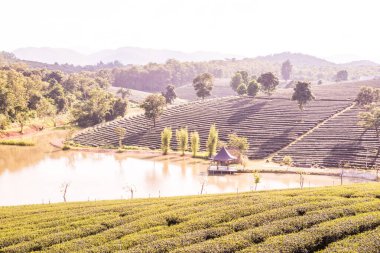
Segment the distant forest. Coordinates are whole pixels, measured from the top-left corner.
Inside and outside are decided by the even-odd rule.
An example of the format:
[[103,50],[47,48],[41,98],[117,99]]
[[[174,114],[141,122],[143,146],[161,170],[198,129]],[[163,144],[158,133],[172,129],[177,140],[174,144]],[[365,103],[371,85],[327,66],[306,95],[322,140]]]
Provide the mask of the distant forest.
[[334,81],[338,71],[344,70],[348,71],[348,80],[356,80],[364,77],[369,78],[376,76],[380,76],[380,66],[371,64],[367,65],[359,62],[346,64],[336,64],[311,56],[300,54],[284,53],[271,56],[252,58],[248,58],[240,60],[230,59],[200,62],[182,62],[172,59],[167,60],[164,64],[151,63],[144,65],[124,65],[117,61],[106,63],[101,62],[96,65],[82,66],[76,66],[68,64],[47,64],[36,62],[19,60],[10,53],[0,53],[0,65],[9,64],[25,64],[32,68],[45,68],[51,70],[58,70],[68,73],[88,71],[96,71],[105,70],[110,73],[112,86],[116,86],[150,92],[156,92],[163,91],[168,84],[179,86],[191,83],[194,78],[198,75],[205,72],[211,73],[216,78],[229,78],[236,72],[242,70],[246,71],[251,75],[258,76],[262,73],[267,72],[271,72],[280,77],[281,75],[281,63],[289,59],[293,66],[290,80],[326,81]]

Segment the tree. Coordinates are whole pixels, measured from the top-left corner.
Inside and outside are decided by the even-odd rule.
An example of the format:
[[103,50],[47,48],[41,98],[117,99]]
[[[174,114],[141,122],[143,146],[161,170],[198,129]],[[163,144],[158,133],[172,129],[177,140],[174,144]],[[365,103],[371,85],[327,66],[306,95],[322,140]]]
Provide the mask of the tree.
[[63,182],[65,183],[62,183],[61,188],[61,192],[63,195],[63,199],[65,203],[66,201],[66,196],[68,188],[70,185],[71,184],[67,182]]
[[218,141],[218,131],[215,124],[211,125],[209,133],[206,147],[208,152],[208,156],[211,157],[216,153],[216,149]]
[[345,70],[341,70],[339,71],[338,71],[335,78],[336,82],[345,81],[349,80],[348,79],[348,72]]
[[269,97],[274,92],[279,83],[278,78],[272,73],[270,72],[262,74],[258,79],[258,81],[261,85],[261,88],[263,92],[267,94]]
[[29,120],[35,117],[35,111],[21,111],[16,115],[16,119],[20,126],[20,133],[22,134],[25,126]]
[[54,101],[50,99],[44,97],[40,99],[36,106],[36,111],[37,117],[42,118],[51,118],[55,128],[56,125],[56,122],[55,117],[57,113],[57,108],[53,105]]
[[236,72],[232,77],[230,83],[231,88],[236,92],[238,87],[239,87],[240,84],[245,83],[243,82],[243,78],[241,74],[242,73]]
[[196,92],[196,95],[201,98],[203,99],[206,97],[211,95],[211,92],[213,88],[213,83],[214,79],[212,75],[208,73],[204,73],[202,74],[197,76],[193,81],[193,86]]
[[115,98],[111,100],[111,107],[108,113],[105,118],[107,122],[115,119],[119,117],[123,117],[126,115],[128,108],[128,103],[129,103],[128,99],[116,98],[115,100]]
[[296,87],[294,88],[294,92],[291,99],[294,101],[297,101],[299,107],[301,111],[303,111],[306,104],[312,100],[316,99],[315,98],[311,91],[311,84],[308,82],[302,82],[298,81],[296,84]]
[[120,88],[117,92],[117,94],[120,94],[121,98],[124,99],[125,99],[131,95],[131,93],[130,89]]
[[240,137],[236,134],[234,133],[228,135],[228,147],[236,149],[243,155],[246,154],[247,150],[249,149],[249,145],[248,141],[246,137]]
[[121,150],[122,146],[122,141],[125,136],[127,131],[126,130],[125,128],[121,127],[116,127],[115,129],[115,133],[117,134],[119,142],[119,147]]
[[158,94],[153,94],[146,97],[146,98],[140,106],[140,107],[144,109],[145,113],[145,117],[153,120],[153,124],[155,128],[156,125],[156,121],[163,113],[166,102],[165,98],[162,95]]
[[250,81],[247,88],[247,92],[248,96],[253,97],[253,98],[256,97],[260,90],[260,86],[258,82],[254,79]]
[[368,111],[359,113],[359,119],[358,125],[366,129],[374,129],[376,133],[377,138],[379,139],[380,116],[380,107],[374,106],[372,106]]
[[161,133],[161,147],[163,154],[163,155],[167,155],[170,149],[170,145],[172,136],[172,131],[170,127],[166,127]]
[[376,89],[368,86],[362,86],[357,96],[356,101],[359,106],[364,106],[369,105],[373,103],[378,102],[380,97],[380,89]]
[[293,160],[291,156],[284,156],[282,162],[283,164],[287,166],[287,169],[290,168],[288,167],[293,165]]
[[292,70],[292,66],[293,67],[289,60],[288,60],[284,62],[283,63],[281,69],[281,74],[284,80],[286,80],[286,81],[290,79],[291,74]]
[[179,131],[177,128],[176,133],[176,137],[178,149],[179,150],[182,152],[182,157],[185,153],[185,152],[188,148],[188,132],[187,128],[181,128]]
[[175,90],[175,86],[173,85],[168,85],[165,92],[162,92],[162,96],[164,96],[167,104],[172,104],[177,97]]
[[241,83],[238,87],[236,92],[241,96],[247,94],[247,86],[243,83]]
[[247,85],[249,81],[249,76],[247,71],[242,70],[240,71],[236,72],[240,74],[242,78],[242,82]]
[[194,131],[196,132],[192,132],[190,136],[191,142],[191,146],[192,156],[195,157],[197,156],[197,152],[199,151],[200,147],[200,138],[198,132]]
[[112,108],[112,95],[109,93],[99,88],[89,90],[88,97],[85,101],[81,101],[75,104],[75,105],[71,112],[72,115],[76,124],[81,127],[86,127],[101,123],[105,121],[107,116],[110,112]]
[[257,171],[253,173],[255,188],[255,192],[257,189],[257,187],[261,180],[261,176],[260,175]]

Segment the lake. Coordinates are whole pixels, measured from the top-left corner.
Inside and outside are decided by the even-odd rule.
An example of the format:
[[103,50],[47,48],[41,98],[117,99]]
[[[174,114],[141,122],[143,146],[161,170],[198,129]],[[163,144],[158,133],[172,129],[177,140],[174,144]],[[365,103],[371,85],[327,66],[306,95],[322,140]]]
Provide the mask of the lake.
[[[126,199],[131,198],[131,188],[134,192],[133,196],[142,198],[200,194],[203,184],[203,193],[221,193],[249,191],[253,189],[253,175],[249,173],[232,175],[207,175],[207,162],[177,157],[161,157],[153,159],[130,157],[126,154],[79,152],[81,151],[63,151],[48,144],[50,140],[58,136],[63,137],[65,133],[59,131],[40,136],[37,145],[32,147],[0,146],[0,205],[37,204],[59,202],[63,201],[62,185],[68,183],[66,198],[70,201],[79,201],[113,199]],[[261,175],[261,182],[257,185],[257,190],[299,188],[299,175],[293,174],[279,174],[267,173]],[[305,175],[304,187],[328,186],[340,184],[340,177]],[[343,183],[366,182],[362,179],[344,178]]]

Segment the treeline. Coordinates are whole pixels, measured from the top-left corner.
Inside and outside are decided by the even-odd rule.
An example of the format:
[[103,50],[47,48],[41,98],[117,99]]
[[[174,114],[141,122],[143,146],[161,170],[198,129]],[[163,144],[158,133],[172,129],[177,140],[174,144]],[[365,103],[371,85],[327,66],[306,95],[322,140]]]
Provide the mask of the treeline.
[[59,71],[37,70],[31,70],[24,67],[17,65],[2,67],[0,69],[0,129],[4,130],[16,123],[20,126],[22,132],[25,125],[31,120],[35,118],[48,119],[55,123],[56,115],[67,115],[70,122],[83,127],[92,125],[117,118],[125,115],[128,103],[126,99],[117,98],[106,90],[110,85],[110,77],[108,71],[90,72],[84,72],[72,74],[65,74]]

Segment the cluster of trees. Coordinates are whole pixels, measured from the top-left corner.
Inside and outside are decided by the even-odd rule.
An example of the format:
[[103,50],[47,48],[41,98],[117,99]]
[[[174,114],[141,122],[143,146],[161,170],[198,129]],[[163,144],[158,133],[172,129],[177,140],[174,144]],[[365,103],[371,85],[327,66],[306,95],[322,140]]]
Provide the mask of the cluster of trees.
[[124,116],[126,112],[128,103],[126,99],[117,98],[106,90],[110,85],[110,78],[106,71],[92,72],[85,72],[73,74],[65,74],[59,71],[37,70],[32,70],[19,65],[1,67],[0,72],[0,129],[5,129],[14,123],[18,123],[22,132],[25,125],[29,121],[34,118],[39,118],[49,120],[55,123],[56,116],[60,114],[72,115],[72,122],[82,127],[90,126],[105,121],[112,120],[120,116]]
[[254,97],[261,91],[269,96],[272,95],[279,83],[278,78],[271,72],[269,72],[262,74],[256,80],[256,76],[249,77],[248,73],[245,71],[237,71],[232,77],[230,83],[231,88],[240,95],[246,95]]
[[117,68],[112,70],[113,80],[114,86],[124,87],[151,92],[161,91],[169,84],[176,86],[178,86],[190,83],[194,77],[201,73],[208,72],[217,77],[223,77],[224,75],[222,69],[217,67],[218,66],[217,61],[213,62],[180,62],[171,58],[170,60],[163,64],[151,63],[141,66],[135,66],[123,68]]
[[[212,124],[210,128],[209,133],[206,144],[207,157],[212,157],[216,152],[217,148],[226,147],[231,148],[239,152],[239,155],[245,155],[249,148],[249,144],[247,138],[239,136],[235,134],[230,134],[228,137],[228,143],[219,140],[219,133],[217,129],[215,124]],[[189,150],[189,146],[193,157],[197,157],[198,153],[200,149],[200,138],[198,132],[196,131],[190,133],[190,139],[189,134],[187,127],[176,130],[176,134],[177,150],[181,152],[182,155],[185,155],[185,152]],[[172,129],[169,127],[165,127],[161,133],[161,149],[163,154],[166,156],[171,149]],[[190,140],[190,147],[189,144],[189,138]]]

